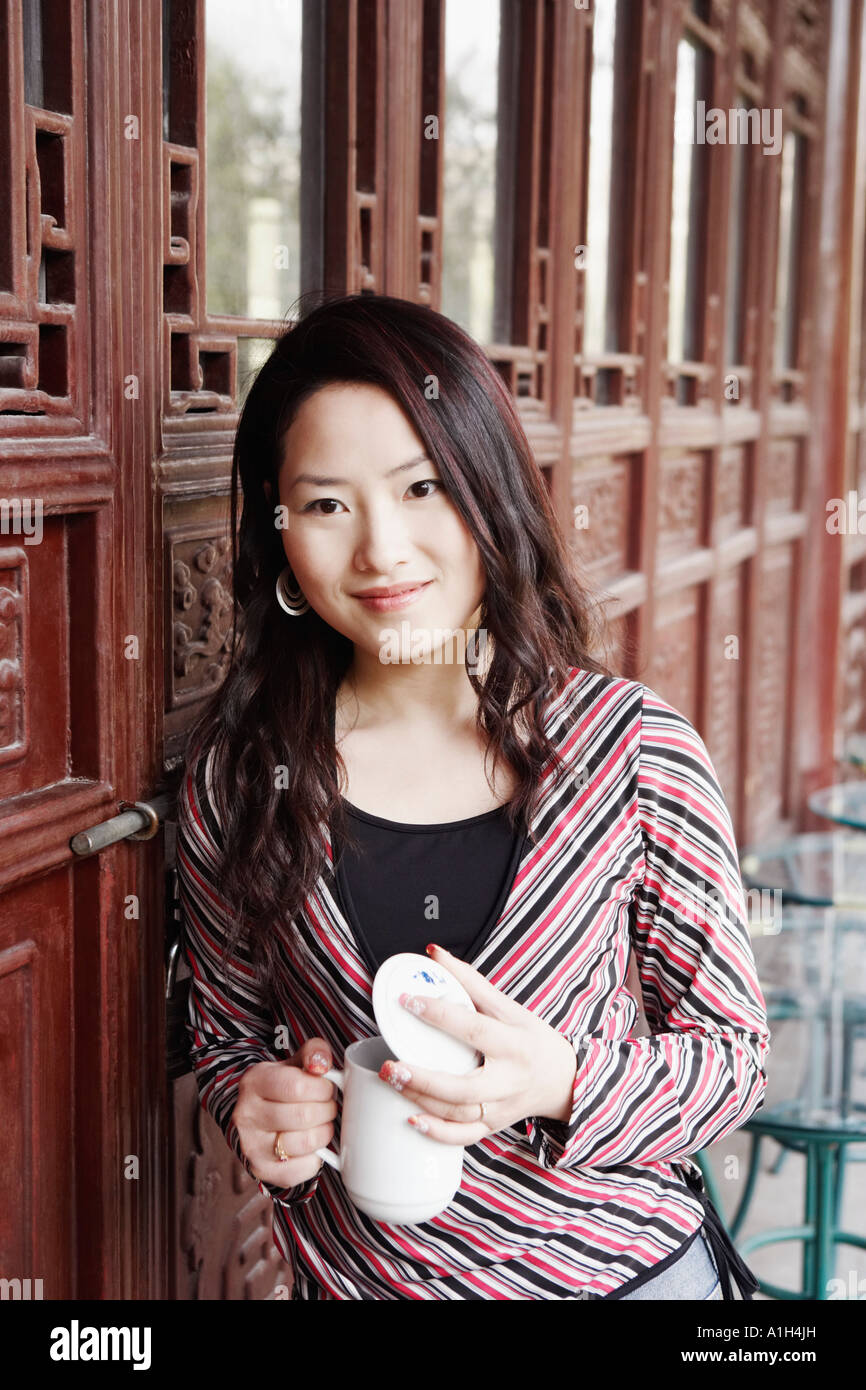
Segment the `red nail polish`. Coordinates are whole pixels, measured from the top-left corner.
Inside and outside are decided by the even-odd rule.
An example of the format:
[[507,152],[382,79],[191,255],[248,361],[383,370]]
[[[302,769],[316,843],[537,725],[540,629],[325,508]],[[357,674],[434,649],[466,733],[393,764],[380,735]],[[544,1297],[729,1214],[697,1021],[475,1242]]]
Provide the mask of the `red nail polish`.
[[428,954],[438,949],[439,949],[435,943],[428,943],[425,949]]

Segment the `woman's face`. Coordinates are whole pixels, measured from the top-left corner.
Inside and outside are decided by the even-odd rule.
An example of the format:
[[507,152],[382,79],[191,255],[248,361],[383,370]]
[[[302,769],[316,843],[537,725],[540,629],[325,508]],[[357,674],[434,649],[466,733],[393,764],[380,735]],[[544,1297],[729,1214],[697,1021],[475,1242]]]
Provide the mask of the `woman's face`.
[[[408,622],[414,646],[432,652],[443,646],[449,631],[475,627],[486,580],[478,546],[444,489],[437,466],[426,457],[424,443],[389,393],[375,385],[333,383],[321,388],[304,401],[284,439],[279,485],[284,553],[305,598],[324,621],[369,653],[381,654],[383,629],[404,633]],[[366,602],[357,597],[367,590],[424,586],[385,604]]]

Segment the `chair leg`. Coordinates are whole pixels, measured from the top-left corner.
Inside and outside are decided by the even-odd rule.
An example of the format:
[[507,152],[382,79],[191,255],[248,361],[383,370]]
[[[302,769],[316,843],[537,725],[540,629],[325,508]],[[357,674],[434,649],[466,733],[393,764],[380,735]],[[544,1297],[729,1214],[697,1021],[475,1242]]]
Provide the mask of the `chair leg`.
[[757,1178],[759,1170],[760,1149],[762,1135],[750,1131],[751,1146],[749,1160],[749,1164],[744,1191],[735,1211],[728,1225],[728,1229],[731,1239],[735,1238],[746,1216]]
[[[818,1195],[818,1171],[817,1150],[820,1146],[808,1142],[805,1147],[806,1170],[805,1179],[805,1216],[804,1225],[814,1233],[817,1227]],[[802,1255],[802,1289],[808,1298],[813,1299],[817,1297],[815,1290],[815,1265],[816,1243],[814,1238],[805,1237],[803,1242]]]
[[847,1155],[847,1145],[840,1145],[837,1155],[837,1161],[835,1167],[835,1173],[833,1207],[833,1215],[834,1229],[840,1229],[845,1174]]
[[812,1298],[825,1301],[828,1297],[828,1286],[835,1273],[836,1258],[834,1211],[835,1192],[838,1187],[839,1155],[839,1146],[818,1143],[814,1146],[817,1163],[818,1181],[815,1238],[815,1286]]

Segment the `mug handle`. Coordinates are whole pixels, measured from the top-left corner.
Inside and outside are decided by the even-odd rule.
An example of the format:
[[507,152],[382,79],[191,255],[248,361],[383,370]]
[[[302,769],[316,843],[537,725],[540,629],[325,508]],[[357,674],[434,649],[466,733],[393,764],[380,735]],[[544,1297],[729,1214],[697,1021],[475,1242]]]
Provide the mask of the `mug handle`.
[[[339,1150],[335,1152],[328,1148],[314,1150],[316,1154],[338,1171],[342,1170],[342,1159]],[[344,1071],[332,1068],[323,1074],[325,1079],[330,1081],[338,1087],[342,1093],[344,1086]]]

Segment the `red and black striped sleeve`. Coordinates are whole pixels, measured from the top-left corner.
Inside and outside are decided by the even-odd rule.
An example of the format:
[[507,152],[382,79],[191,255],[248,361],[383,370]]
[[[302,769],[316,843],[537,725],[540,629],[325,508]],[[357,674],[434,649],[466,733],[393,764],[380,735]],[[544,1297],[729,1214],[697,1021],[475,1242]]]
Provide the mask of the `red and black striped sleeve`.
[[642,701],[636,804],[644,850],[643,875],[632,900],[632,931],[650,1037],[606,1039],[603,1029],[574,1039],[578,1057],[571,1118],[567,1123],[541,1118],[527,1124],[529,1142],[544,1168],[599,1167],[682,1159],[740,1127],[763,1104],[770,1037],[765,1002],[758,982],[731,819],[708,750],[689,720],[645,686]]
[[264,1001],[247,945],[241,941],[226,964],[225,946],[230,924],[230,912],[216,885],[216,873],[222,848],[222,834],[209,786],[210,755],[202,755],[186,768],[178,796],[178,824],[176,851],[184,953],[191,970],[188,1024],[193,1068],[202,1104],[221,1128],[229,1144],[262,1193],[286,1204],[309,1200],[317,1188],[318,1176],[288,1189],[258,1180],[242,1150],[232,1116],[243,1072],[258,1062],[283,1060],[270,1049],[274,1038],[274,1020]]

